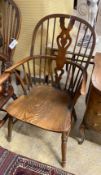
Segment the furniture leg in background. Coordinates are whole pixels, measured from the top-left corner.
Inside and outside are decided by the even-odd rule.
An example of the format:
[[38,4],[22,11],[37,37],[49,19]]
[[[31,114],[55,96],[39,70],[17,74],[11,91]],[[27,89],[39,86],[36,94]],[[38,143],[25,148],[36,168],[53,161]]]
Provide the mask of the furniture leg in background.
[[101,133],[101,53],[97,53],[95,57],[95,61],[94,59],[95,65],[94,70],[92,75],[91,82],[88,93],[87,98],[86,109],[83,120],[81,124],[80,129],[81,139],[79,140],[79,144],[83,143],[83,142],[85,138],[85,129],[90,129],[95,131]]

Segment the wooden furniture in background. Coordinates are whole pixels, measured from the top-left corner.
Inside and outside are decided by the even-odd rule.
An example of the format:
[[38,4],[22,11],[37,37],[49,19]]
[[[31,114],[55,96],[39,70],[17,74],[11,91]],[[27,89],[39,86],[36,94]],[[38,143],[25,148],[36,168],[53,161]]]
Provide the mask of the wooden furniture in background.
[[[9,45],[15,38],[17,40],[19,35],[21,22],[20,12],[19,9],[13,0],[3,0],[1,1],[0,2],[0,59],[1,75],[5,70],[5,69],[11,66],[13,61],[13,56],[15,48],[10,50]],[[0,110],[6,111],[2,109],[3,107],[11,97],[15,97],[14,96],[13,92],[14,94],[13,88],[10,88],[10,91],[8,86],[9,82],[5,82],[5,85],[4,83],[3,88],[4,90],[0,92]],[[7,118],[5,116],[3,120],[0,120],[0,127],[4,124]]]
[[80,141],[79,142],[80,144],[83,143],[83,142],[85,138],[85,129],[91,129],[101,133],[101,53],[97,53],[95,57],[94,63],[95,63],[94,71],[93,72],[91,82],[87,96],[86,103],[87,106],[86,109],[84,116],[83,121],[81,124],[80,128],[80,132],[82,137]]
[[[8,140],[11,141],[12,128],[15,121],[14,117],[19,120],[23,121],[49,131],[60,133],[62,134],[62,141],[61,145],[62,155],[62,166],[65,166],[66,162],[66,146],[69,133],[71,128],[72,117],[73,115],[76,120],[76,116],[74,107],[78,98],[81,94],[85,94],[87,75],[86,70],[89,64],[93,52],[95,41],[95,34],[92,28],[88,23],[81,19],[73,16],[62,14],[54,14],[43,17],[37,24],[35,28],[33,33],[31,49],[30,56],[17,63],[13,66],[8,69],[4,72],[10,75],[14,74],[16,79],[18,80],[21,86],[24,93],[20,96],[6,108],[9,117],[8,128]],[[78,44],[79,38],[79,33],[85,24],[86,29],[83,34],[83,39],[78,51],[76,48]],[[58,51],[57,55],[53,56],[51,51],[50,53],[48,49],[50,44],[52,50],[54,43],[57,43]],[[90,35],[88,45],[84,48],[83,46],[84,38],[86,35],[89,29]],[[78,26],[77,35],[75,42],[72,39],[72,35],[71,33],[75,27],[75,25]],[[75,47],[72,47],[72,51],[67,54],[68,49],[73,43]],[[87,50],[91,40],[93,41],[89,50]],[[21,75],[16,71],[20,69]],[[81,49],[83,50],[81,55]],[[82,62],[84,59],[84,63]]]
[[0,13],[1,11],[0,16],[1,14],[0,21],[0,34],[2,38],[2,44],[0,48],[0,59],[5,58],[6,62],[6,64],[5,62],[3,66],[2,64],[2,71],[6,70],[4,69],[12,65],[12,61],[13,61],[12,59],[14,52],[15,49],[11,49],[9,48],[9,44],[15,39],[17,40],[19,35],[21,22],[20,11],[19,9],[13,0],[2,0],[0,5]]

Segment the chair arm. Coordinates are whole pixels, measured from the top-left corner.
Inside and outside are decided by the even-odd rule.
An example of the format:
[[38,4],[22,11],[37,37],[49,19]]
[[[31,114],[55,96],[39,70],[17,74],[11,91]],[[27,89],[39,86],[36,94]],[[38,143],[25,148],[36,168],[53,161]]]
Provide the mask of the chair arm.
[[32,59],[32,57],[27,57],[23,59],[17,63],[16,63],[12,66],[6,69],[5,72],[7,73],[11,73],[15,71],[18,66],[19,68],[19,66],[24,64],[26,62]]
[[20,61],[12,66],[5,70],[5,72],[10,72],[10,73],[14,71],[15,69],[16,71],[16,68],[20,66],[21,65],[22,65],[27,62],[31,60],[31,59],[35,59],[39,58],[39,57],[43,59],[44,58],[51,58],[49,59],[53,60],[57,57],[53,56],[47,55],[35,55],[31,57],[31,56],[25,58]]

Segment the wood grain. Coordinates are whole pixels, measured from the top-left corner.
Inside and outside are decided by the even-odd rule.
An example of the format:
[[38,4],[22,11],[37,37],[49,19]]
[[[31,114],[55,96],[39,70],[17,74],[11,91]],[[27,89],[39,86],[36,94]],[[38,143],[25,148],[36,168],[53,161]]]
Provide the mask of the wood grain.
[[86,100],[86,106],[87,104],[86,110],[84,115],[83,120],[80,126],[81,140],[80,139],[79,143],[82,144],[85,138],[85,129],[91,129],[96,131],[100,133],[101,133],[101,53],[97,53],[95,57],[94,64],[95,62],[95,65],[91,80],[91,81],[88,92]]
[[70,128],[71,124],[70,112],[69,111],[67,108],[68,97],[66,93],[49,86],[45,85],[47,86],[34,86],[29,95],[23,96],[20,97],[7,107],[7,111],[10,115],[15,117],[20,120],[27,122],[47,130],[55,131],[59,132],[66,131]]
[[8,95],[6,96],[2,95],[4,94],[0,92],[0,109],[2,109],[2,108],[8,101],[12,96],[14,92],[13,88],[10,86],[8,90]]
[[92,86],[90,92],[89,100],[87,105],[87,109],[84,117],[84,121],[86,128],[95,130],[96,131],[101,133],[101,92],[98,91],[98,89],[97,91],[93,85]]

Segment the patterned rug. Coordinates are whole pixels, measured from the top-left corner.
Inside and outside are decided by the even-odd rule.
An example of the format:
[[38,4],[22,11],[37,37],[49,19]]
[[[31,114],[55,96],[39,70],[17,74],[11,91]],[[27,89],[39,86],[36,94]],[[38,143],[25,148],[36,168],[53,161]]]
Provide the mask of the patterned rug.
[[46,164],[44,164],[40,162],[30,159],[20,155],[18,155],[5,149],[1,147],[0,148],[0,175],[74,175],[70,173],[69,173],[52,166],[50,166]]

